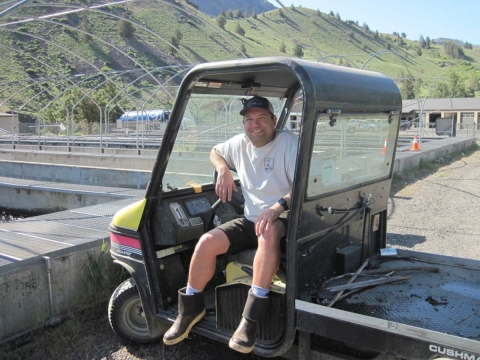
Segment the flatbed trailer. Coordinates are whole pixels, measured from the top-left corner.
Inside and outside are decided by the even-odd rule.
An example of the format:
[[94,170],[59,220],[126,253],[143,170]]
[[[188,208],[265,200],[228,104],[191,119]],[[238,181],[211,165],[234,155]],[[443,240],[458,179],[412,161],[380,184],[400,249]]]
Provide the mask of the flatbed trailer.
[[[404,250],[399,250],[396,256],[377,259],[376,269],[388,271],[379,273],[364,271],[365,275],[357,277],[353,284],[364,285],[356,292],[335,303],[334,308],[322,305],[330,301],[332,292],[326,289],[331,288],[335,289],[335,285],[344,284],[353,276],[348,276],[326,284],[322,283],[296,300],[297,330],[342,342],[358,348],[366,348],[383,353],[387,353],[402,359],[430,359],[440,356],[446,356],[461,359],[480,359],[480,261]],[[402,281],[368,286],[370,280],[398,276],[410,277]]]

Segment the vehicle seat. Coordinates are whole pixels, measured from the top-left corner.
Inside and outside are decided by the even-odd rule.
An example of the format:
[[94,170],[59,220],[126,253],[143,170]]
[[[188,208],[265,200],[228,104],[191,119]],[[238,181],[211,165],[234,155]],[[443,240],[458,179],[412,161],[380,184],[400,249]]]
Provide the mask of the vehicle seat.
[[[237,263],[241,266],[245,266],[251,270],[252,272],[253,268],[253,263],[254,259],[257,249],[255,248],[246,249],[241,251],[237,254],[233,255],[228,255],[226,261],[227,264],[231,262]],[[277,279],[274,277],[273,281],[279,280],[283,283],[286,283],[286,275],[285,271],[286,267],[286,256],[282,251],[279,269],[277,270],[276,275]],[[248,273],[248,269],[246,272]]]

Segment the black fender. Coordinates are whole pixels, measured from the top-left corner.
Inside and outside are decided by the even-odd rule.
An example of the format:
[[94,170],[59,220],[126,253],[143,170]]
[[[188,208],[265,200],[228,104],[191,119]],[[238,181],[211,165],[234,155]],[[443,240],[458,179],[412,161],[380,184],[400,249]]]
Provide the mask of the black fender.
[[[134,280],[139,293],[143,308],[147,325],[148,330],[151,337],[156,337],[162,335],[165,331],[165,322],[156,317],[155,305],[152,303],[151,298],[147,293],[148,292],[147,279],[145,273],[143,276],[136,271],[132,266],[125,262],[117,259],[113,259],[114,263],[118,264],[126,269]],[[140,272],[144,272],[144,265],[142,264],[142,268]]]

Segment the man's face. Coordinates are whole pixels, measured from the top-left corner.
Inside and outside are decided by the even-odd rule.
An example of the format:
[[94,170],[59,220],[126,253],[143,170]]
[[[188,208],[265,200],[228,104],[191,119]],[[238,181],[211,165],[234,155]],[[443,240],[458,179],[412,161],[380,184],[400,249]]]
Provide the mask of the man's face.
[[247,136],[255,147],[261,147],[267,144],[273,140],[275,132],[275,127],[277,120],[276,116],[272,115],[268,110],[261,108],[251,108],[245,113],[244,118],[244,128]]

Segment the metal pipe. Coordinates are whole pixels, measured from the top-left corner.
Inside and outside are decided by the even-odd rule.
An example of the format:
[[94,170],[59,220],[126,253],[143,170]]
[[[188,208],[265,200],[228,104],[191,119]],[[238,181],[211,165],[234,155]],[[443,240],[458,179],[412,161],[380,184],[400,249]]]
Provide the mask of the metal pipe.
[[[0,13],[0,18],[2,18],[6,15],[20,8],[32,0],[21,0],[23,1],[19,1],[10,7]],[[9,4],[8,2],[7,4]]]
[[42,258],[44,259],[46,266],[47,274],[48,288],[49,296],[49,300],[50,318],[46,321],[46,325],[50,326],[55,325],[61,321],[61,317],[55,317],[54,307],[53,302],[53,292],[52,288],[51,271],[51,258],[47,256],[43,256]]

